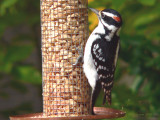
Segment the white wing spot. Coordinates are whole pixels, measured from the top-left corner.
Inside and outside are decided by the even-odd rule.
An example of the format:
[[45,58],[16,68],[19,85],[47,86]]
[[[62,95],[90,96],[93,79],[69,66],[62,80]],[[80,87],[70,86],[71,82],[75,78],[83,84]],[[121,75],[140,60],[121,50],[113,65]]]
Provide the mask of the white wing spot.
[[100,48],[99,47],[99,45],[97,43],[96,49]]
[[101,55],[102,53],[102,49],[99,49],[98,51]]
[[111,78],[113,78],[113,74],[112,73]]
[[99,65],[99,69],[101,69],[101,65]]
[[99,47],[98,43],[97,45],[96,43],[94,46],[95,49],[98,49]]
[[104,82],[101,83],[103,87],[104,83]]
[[101,57],[99,57],[100,62],[103,58]]
[[95,62],[96,67],[97,66],[97,62]]
[[106,77],[107,76],[103,76],[104,80]]
[[101,69],[103,69],[103,66],[101,66]]
[[100,56],[96,55],[97,58],[100,58],[98,57]]

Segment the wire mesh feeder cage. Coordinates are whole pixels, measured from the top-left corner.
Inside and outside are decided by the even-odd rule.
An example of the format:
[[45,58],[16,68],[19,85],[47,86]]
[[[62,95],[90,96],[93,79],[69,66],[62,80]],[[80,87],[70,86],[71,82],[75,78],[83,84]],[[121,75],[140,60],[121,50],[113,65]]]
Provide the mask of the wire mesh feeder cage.
[[68,116],[74,116],[87,115],[90,113],[89,106],[90,99],[89,90],[89,86],[85,77],[82,69],[82,65],[74,66],[73,65],[76,61],[79,55],[78,52],[84,45],[88,37],[88,20],[87,7],[86,9],[87,4],[87,0],[41,0],[41,15],[42,37],[42,57],[43,63],[42,61],[43,68],[42,66],[43,72],[42,70],[43,76],[43,112],[45,116],[57,117]]
[[113,109],[107,108],[98,107],[94,107],[94,111],[97,115],[91,115],[90,104],[90,98],[91,94],[90,88],[88,82],[83,73],[82,64],[77,65],[75,66],[73,65],[76,61],[81,51],[84,46],[89,34],[88,29],[88,15],[87,4],[88,4],[87,0],[40,0],[41,4],[40,3],[41,11],[41,28],[42,58],[42,72],[43,106],[43,113],[30,114],[26,115],[12,116],[9,118],[12,120],[28,120],[35,119],[39,120],[41,119],[45,120],[52,119],[93,119],[114,118],[121,117],[125,115],[125,113],[121,111]]

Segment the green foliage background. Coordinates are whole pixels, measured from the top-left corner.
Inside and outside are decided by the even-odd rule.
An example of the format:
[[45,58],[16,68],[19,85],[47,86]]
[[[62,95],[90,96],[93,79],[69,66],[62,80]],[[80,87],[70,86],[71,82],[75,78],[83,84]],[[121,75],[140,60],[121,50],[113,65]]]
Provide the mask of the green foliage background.
[[[117,10],[121,13],[123,20],[123,26],[120,34],[121,38],[121,47],[116,74],[115,82],[112,97],[113,103],[111,107],[123,110],[127,112],[126,117],[119,119],[120,120],[139,120],[141,119],[146,120],[150,120],[154,118],[157,120],[159,120],[160,108],[160,102],[159,104],[160,96],[160,54],[159,56],[160,50],[160,21],[160,0],[89,0],[89,7],[100,9],[105,8],[112,8]],[[10,99],[10,96],[4,90],[7,86],[25,94],[27,91],[25,84],[31,84],[38,89],[41,89],[41,65],[40,42],[40,0],[1,0],[0,3],[0,99]],[[6,110],[5,111],[1,110],[0,116],[4,116],[5,119],[10,115],[25,113],[34,112],[31,103],[23,103],[23,104],[14,108]],[[37,53],[39,59],[35,59],[38,64],[36,65],[32,62],[26,62],[30,58],[36,49]],[[92,31],[96,24],[93,17],[94,17],[90,12],[89,24],[90,22],[90,31]],[[98,98],[97,106],[101,106],[102,100]],[[5,77],[9,78],[9,82],[2,82]],[[41,90],[39,90],[39,94],[41,94]]]

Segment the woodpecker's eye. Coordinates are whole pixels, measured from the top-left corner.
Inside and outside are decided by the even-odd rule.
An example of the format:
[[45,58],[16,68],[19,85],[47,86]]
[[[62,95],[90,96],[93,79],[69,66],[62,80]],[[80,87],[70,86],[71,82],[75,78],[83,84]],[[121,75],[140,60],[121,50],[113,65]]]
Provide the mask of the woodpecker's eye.
[[101,12],[101,17],[104,18],[106,16],[102,13]]

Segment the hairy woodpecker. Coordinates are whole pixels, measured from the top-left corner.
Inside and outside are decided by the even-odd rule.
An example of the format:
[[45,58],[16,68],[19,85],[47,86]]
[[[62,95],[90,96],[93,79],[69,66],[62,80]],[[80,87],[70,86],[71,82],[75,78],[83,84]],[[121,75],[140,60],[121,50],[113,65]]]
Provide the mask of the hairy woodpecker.
[[101,89],[102,88],[104,92],[104,95],[103,104],[105,104],[107,99],[109,106],[111,103],[111,90],[113,86],[114,73],[115,71],[116,65],[119,49],[120,44],[119,33],[122,23],[122,19],[119,13],[116,11],[112,9],[105,9],[101,11],[95,10],[97,9],[89,8],[98,16],[99,22],[98,26],[96,27],[89,37],[85,47],[84,58],[84,62],[83,66],[84,72],[92,89],[91,106],[92,114],[94,114],[93,108],[95,104],[95,102],[98,96]]

